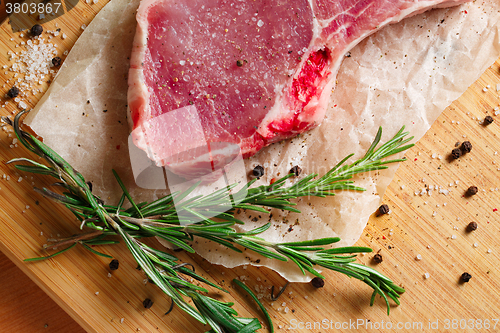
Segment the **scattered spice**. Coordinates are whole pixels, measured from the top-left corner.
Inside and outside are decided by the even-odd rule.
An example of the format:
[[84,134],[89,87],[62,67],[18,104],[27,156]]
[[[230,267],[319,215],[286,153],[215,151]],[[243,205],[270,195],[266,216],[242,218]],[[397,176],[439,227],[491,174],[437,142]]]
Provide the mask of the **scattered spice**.
[[468,153],[472,150],[472,145],[469,141],[465,141],[462,143],[460,148],[463,154]]
[[41,35],[43,31],[43,27],[41,25],[37,24],[35,24],[30,30],[31,35],[33,36],[37,36]]
[[460,280],[463,283],[469,282],[472,277],[470,273],[465,272],[461,275]]
[[264,168],[262,166],[258,165],[253,169],[252,174],[253,172],[253,176],[258,177],[262,177],[264,174]]
[[469,233],[470,232],[477,230],[478,226],[479,225],[475,222],[471,222],[467,225],[466,229]]
[[382,262],[383,260],[382,255],[381,255],[377,253],[377,255],[376,253],[372,259],[374,263],[378,264]]
[[323,288],[325,283],[323,279],[318,277],[314,277],[311,281],[312,286],[316,288]]
[[153,301],[151,299],[147,298],[143,301],[143,304],[144,308],[148,309],[152,307],[153,303]]
[[291,168],[289,172],[290,173],[294,174],[296,177],[300,175],[302,171],[302,170],[299,166],[295,166]]
[[390,210],[388,205],[386,204],[384,204],[380,206],[378,210],[379,214],[379,215],[383,215],[387,214]]
[[117,259],[113,259],[109,264],[110,271],[111,270],[117,270],[119,267],[119,261]]
[[452,150],[451,155],[453,159],[459,159],[457,158],[461,157],[462,153],[461,149],[457,148],[456,148]]
[[468,196],[472,196],[478,193],[478,188],[475,186],[470,186],[467,190],[466,195]]
[[11,87],[7,93],[7,96],[11,98],[14,98],[18,96],[20,91],[16,86]]
[[491,124],[492,122],[493,124],[494,119],[490,116],[486,116],[484,119],[483,125],[484,124],[486,126]]
[[243,62],[242,60],[237,60],[236,64],[238,67],[242,67],[244,63]]
[[60,57],[54,57],[52,60],[52,64],[56,67],[59,67],[60,66],[62,61]]

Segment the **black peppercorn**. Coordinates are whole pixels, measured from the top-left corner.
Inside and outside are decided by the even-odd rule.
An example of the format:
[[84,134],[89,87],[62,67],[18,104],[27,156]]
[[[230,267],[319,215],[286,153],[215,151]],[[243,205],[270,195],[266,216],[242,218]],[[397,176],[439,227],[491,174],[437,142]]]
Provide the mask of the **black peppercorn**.
[[456,148],[452,150],[451,155],[453,159],[458,159],[462,154],[462,153],[461,149],[457,148]]
[[379,214],[379,215],[383,215],[388,213],[390,210],[388,205],[386,204],[384,204],[380,206],[378,210]]
[[261,166],[259,165],[255,167],[252,172],[253,174],[253,176],[258,177],[262,177],[264,174],[264,168]]
[[144,300],[143,303],[144,308],[148,309],[152,307],[153,303],[153,301],[148,298]]
[[467,190],[466,195],[468,196],[472,196],[478,193],[478,188],[475,186],[470,186]]
[[119,261],[117,259],[113,259],[109,264],[110,271],[111,270],[117,270],[119,267]]
[[460,280],[461,282],[466,283],[464,282],[469,282],[472,277],[470,273],[465,272],[461,275]]
[[490,116],[486,116],[484,120],[483,124],[486,126],[492,123],[495,120]]
[[35,24],[30,30],[31,35],[36,36],[37,36],[41,35],[43,31],[43,27],[41,25],[37,24]]
[[478,224],[475,222],[470,222],[467,226],[466,230],[469,232],[475,231],[478,227]]
[[236,64],[237,64],[238,67],[242,67],[244,63],[243,62],[242,60],[237,60]]
[[465,141],[462,143],[460,148],[463,154],[468,153],[472,150],[472,145],[469,141]]
[[60,66],[62,61],[60,57],[54,57],[52,60],[52,64],[56,67]]
[[291,168],[289,172],[290,173],[294,174],[295,176],[299,176],[302,171],[302,170],[299,166],[295,166]]
[[378,254],[375,254],[372,260],[373,260],[374,263],[378,264],[382,262],[383,260],[382,255]]
[[20,91],[16,86],[11,87],[7,93],[7,96],[11,98],[14,98],[18,96]]
[[316,288],[320,288],[324,287],[325,282],[324,281],[324,280],[318,277],[314,277],[311,281],[312,286]]

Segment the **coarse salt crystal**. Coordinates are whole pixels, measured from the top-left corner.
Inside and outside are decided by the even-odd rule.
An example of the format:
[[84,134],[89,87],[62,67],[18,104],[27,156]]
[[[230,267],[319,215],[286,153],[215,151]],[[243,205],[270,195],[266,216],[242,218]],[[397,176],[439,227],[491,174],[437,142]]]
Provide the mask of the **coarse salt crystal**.
[[427,245],[427,249],[430,249],[431,247],[431,245]]
[[120,321],[120,323],[123,323],[124,322],[124,318],[121,318]]
[[417,254],[415,258],[418,262],[419,261],[422,259],[422,256],[419,254]]
[[500,83],[497,83],[496,86],[496,90],[497,92],[500,91]]
[[456,235],[452,235],[451,238],[453,240],[457,238]]
[[110,274],[109,272],[107,276],[109,277],[107,278],[109,278],[113,277],[112,276],[111,272]]
[[434,218],[437,214],[437,213],[435,210],[432,215]]
[[478,243],[474,243],[473,246],[476,248],[479,246]]
[[85,30],[87,27],[84,23],[81,27],[82,30]]
[[430,274],[429,273],[425,273],[424,276],[425,279],[429,279],[430,278]]
[[96,297],[98,294],[99,296],[99,292],[95,292]]
[[481,90],[483,90],[483,92],[487,92],[488,89],[485,87]]
[[400,187],[402,191],[405,187],[405,185],[402,185]]
[[24,179],[21,177],[20,177],[18,178],[18,182],[20,182]]

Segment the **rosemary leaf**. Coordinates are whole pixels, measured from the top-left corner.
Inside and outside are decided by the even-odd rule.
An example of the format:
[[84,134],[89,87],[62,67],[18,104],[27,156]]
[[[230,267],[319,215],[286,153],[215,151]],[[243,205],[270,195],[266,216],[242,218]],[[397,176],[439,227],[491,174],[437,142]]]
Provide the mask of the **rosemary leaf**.
[[263,305],[251,290],[242,282],[236,279],[233,279],[233,283],[234,283],[244,290],[252,297],[264,314],[268,322],[270,332],[273,333],[274,331],[273,323],[269,314]]

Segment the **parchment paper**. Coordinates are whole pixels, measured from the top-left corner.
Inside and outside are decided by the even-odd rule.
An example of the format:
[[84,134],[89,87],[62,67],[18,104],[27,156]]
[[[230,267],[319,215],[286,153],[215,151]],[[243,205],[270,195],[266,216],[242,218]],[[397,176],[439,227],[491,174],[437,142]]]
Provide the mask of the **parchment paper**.
[[[500,2],[492,0],[468,3],[454,8],[434,10],[384,28],[355,47],[344,60],[337,78],[338,84],[332,96],[326,118],[319,127],[297,138],[278,143],[264,149],[245,163],[248,170],[259,164],[265,166],[266,174],[260,181],[267,184],[271,178],[284,175],[293,165],[299,165],[306,174],[313,172],[323,174],[345,156],[355,152],[353,160],[363,155],[373,139],[379,126],[384,128],[383,142],[393,136],[403,124],[418,141],[447,106],[464,92],[500,55]],[[121,193],[111,174],[112,167],[117,170],[134,196],[142,200],[151,200],[162,193],[140,190],[134,185],[127,148],[128,128],[126,116],[127,76],[130,52],[135,29],[135,12],[139,1],[113,0],[100,12],[78,40],[48,91],[26,121],[47,144],[57,151],[94,184],[94,191],[109,203],[116,203]],[[272,241],[286,241],[338,236],[342,238],[339,246],[351,245],[358,240],[370,215],[377,209],[386,187],[392,179],[397,167],[393,165],[390,169],[356,178],[356,185],[366,188],[366,192],[344,192],[332,198],[316,198],[300,200],[298,206],[302,214],[273,212],[272,227],[263,236]],[[210,262],[232,267],[244,264],[264,265],[276,270],[290,281],[308,281],[293,264],[262,259],[250,253],[238,254],[221,246],[197,240],[194,245],[195,249]],[[246,222],[245,229],[254,228],[268,222],[269,216],[247,213],[242,217]]]

